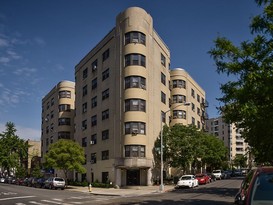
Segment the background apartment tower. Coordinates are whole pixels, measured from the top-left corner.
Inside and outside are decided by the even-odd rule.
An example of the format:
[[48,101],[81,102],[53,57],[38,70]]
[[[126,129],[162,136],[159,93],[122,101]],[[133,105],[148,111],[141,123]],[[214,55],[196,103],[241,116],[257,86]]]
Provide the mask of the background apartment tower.
[[86,179],[91,182],[97,180],[103,182],[110,181],[119,186],[132,185],[150,185],[152,181],[153,157],[152,151],[155,139],[159,136],[161,125],[160,120],[161,112],[169,109],[169,100],[170,96],[169,85],[170,77],[169,73],[170,51],[153,28],[152,17],[140,8],[132,7],[119,14],[116,19],[116,25],[80,62],[75,68],[76,84],[76,112],[75,121],[76,125],[75,139],[85,148],[87,175],[75,175],[78,180]]
[[218,137],[219,139],[224,141],[224,145],[228,148],[229,152],[229,161],[231,165],[233,163],[231,162],[235,159],[236,155],[242,155],[248,157],[248,153],[249,149],[248,150],[248,145],[242,137],[239,129],[237,129],[234,123],[230,124],[226,123],[225,122],[222,116],[215,118],[208,119],[206,123],[207,124],[208,132]]
[[74,114],[75,94],[75,83],[70,81],[62,81],[56,85],[42,100],[42,130],[41,141],[42,161],[44,161],[43,156],[48,152],[50,144],[54,143],[60,139],[73,139],[74,135],[74,118],[75,112]]

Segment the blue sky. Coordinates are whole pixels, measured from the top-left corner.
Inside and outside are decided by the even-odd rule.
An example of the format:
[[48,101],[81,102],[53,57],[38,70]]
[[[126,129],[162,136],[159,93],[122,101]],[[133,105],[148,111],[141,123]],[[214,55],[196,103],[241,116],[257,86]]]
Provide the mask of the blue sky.
[[155,29],[169,48],[171,52],[171,68],[184,68],[206,92],[206,98],[209,103],[208,113],[210,117],[218,117],[217,107],[220,103],[215,99],[222,96],[218,86],[229,79],[225,76],[217,74],[213,61],[207,52],[213,47],[213,41],[218,36],[226,37],[236,44],[252,38],[250,34],[249,25],[251,18],[261,12],[253,0],[138,0],[33,0],[0,0],[0,132],[4,131],[6,122],[10,121],[14,123],[17,129],[17,134],[21,138],[39,140],[41,127],[41,101],[44,95],[50,91],[60,80],[69,80],[74,81],[74,67],[115,25],[116,16],[128,7],[137,6],[143,8],[152,16]]

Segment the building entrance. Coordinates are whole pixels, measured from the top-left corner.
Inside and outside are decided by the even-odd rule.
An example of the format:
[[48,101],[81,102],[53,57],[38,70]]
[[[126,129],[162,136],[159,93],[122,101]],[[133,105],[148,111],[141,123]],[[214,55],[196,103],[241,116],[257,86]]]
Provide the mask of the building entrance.
[[127,170],[127,185],[130,186],[136,185],[140,185],[140,170]]

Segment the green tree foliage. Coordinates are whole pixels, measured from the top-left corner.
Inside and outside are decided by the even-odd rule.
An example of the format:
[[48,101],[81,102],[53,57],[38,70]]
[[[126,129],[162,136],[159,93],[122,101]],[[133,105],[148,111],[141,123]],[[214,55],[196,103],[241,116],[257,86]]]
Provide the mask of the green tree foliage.
[[[173,167],[187,169],[190,165],[194,165],[201,160],[203,164],[213,167],[221,167],[222,163],[227,160],[227,148],[225,147],[223,142],[214,136],[208,134],[198,130],[195,126],[188,126],[177,124],[170,128],[164,126],[163,134],[164,154],[164,162],[168,164]],[[160,140],[155,141],[158,147]],[[159,158],[159,155],[156,156]]]
[[253,38],[252,40],[244,41],[237,47],[231,41],[224,37],[218,37],[215,41],[215,46],[209,52],[216,64],[218,73],[223,73],[234,76],[236,80],[230,81],[220,86],[223,96],[218,100],[224,104],[219,109],[222,113],[227,123],[235,123],[238,128],[243,128],[242,135],[251,146],[257,162],[273,162],[273,145],[272,141],[273,133],[273,82],[273,41],[272,37],[273,33],[273,0],[256,0],[256,3],[263,8],[262,14],[255,16],[252,20],[250,27]]
[[241,154],[237,154],[235,157],[235,160],[234,158],[233,162],[236,167],[244,168],[246,167],[247,157]]
[[66,179],[67,179],[67,175],[69,171],[71,171],[75,170],[80,173],[84,173],[87,171],[86,170],[82,165],[85,161],[84,149],[77,143],[71,140],[68,140],[62,139],[60,140],[59,140],[55,143],[51,144],[49,148],[49,152],[45,155],[45,166],[49,168],[54,168],[63,171]]
[[15,168],[21,166],[23,162],[27,157],[27,154],[28,146],[23,139],[21,139],[16,135],[16,131],[14,123],[10,122],[6,122],[6,129],[4,132],[0,133],[0,164],[3,169],[7,171],[8,175],[10,175],[11,169],[11,168]]

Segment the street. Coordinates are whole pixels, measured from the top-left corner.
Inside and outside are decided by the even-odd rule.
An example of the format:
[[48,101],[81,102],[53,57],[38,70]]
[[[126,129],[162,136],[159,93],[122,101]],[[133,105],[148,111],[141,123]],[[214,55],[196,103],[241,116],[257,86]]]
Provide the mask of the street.
[[[199,185],[199,187],[192,189],[175,189],[171,191],[163,193],[156,193],[144,195],[124,196],[94,195],[89,193],[83,192],[64,190],[53,190],[43,189],[21,186],[5,184],[0,184],[0,204],[3,205],[49,205],[56,204],[60,205],[91,204],[133,205],[145,204],[146,205],[161,204],[170,205],[174,204],[199,205],[199,204],[206,205],[229,205],[233,204],[234,197],[240,185],[242,178],[235,178],[233,179],[221,180],[205,185]],[[107,188],[105,192],[107,195]]]

